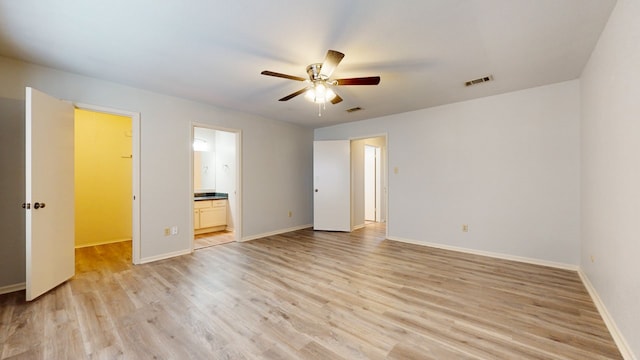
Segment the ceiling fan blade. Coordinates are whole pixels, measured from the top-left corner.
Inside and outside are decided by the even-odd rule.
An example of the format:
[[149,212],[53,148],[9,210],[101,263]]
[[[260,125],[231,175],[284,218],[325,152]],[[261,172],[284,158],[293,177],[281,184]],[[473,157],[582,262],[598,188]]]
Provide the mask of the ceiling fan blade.
[[272,76],[277,77],[284,78],[292,80],[303,81],[308,80],[306,79],[301,77],[284,74],[266,70],[261,72],[262,75]]
[[303,88],[303,89],[297,91],[284,97],[278,100],[281,101],[287,101],[303,93],[307,90],[307,88]]
[[332,105],[333,104],[337,104],[343,101],[343,100],[340,96],[336,94],[335,98],[331,100]]
[[328,50],[327,54],[323,63],[320,70],[320,74],[321,74],[329,78],[333,72],[345,55],[343,53],[333,50]]
[[334,80],[338,82],[337,83],[336,85],[340,86],[351,85],[378,85],[380,82],[380,78],[379,76],[375,76],[373,77],[348,78],[342,79],[336,79]]

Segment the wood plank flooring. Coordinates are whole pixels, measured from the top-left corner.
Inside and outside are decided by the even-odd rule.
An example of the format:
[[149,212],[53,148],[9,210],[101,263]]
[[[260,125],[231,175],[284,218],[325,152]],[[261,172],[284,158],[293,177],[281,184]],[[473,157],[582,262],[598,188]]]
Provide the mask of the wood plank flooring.
[[351,233],[315,232],[308,229],[242,243],[232,243],[198,250],[192,254],[144,265],[132,266],[129,242],[77,249],[77,276],[30,304],[24,302],[24,291],[0,296],[0,359],[402,359],[618,359],[622,358],[576,272],[507,261],[384,240],[384,226],[375,224]]
[[194,250],[212,246],[224,244],[235,241],[235,236],[233,232],[224,230],[220,231],[195,235],[194,240]]

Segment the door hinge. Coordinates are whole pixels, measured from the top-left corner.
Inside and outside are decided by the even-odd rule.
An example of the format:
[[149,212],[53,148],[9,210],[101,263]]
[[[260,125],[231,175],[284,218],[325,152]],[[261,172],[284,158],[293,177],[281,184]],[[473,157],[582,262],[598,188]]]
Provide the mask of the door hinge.
[[22,203],[22,208],[25,209],[29,209],[31,208],[31,204],[29,203]]

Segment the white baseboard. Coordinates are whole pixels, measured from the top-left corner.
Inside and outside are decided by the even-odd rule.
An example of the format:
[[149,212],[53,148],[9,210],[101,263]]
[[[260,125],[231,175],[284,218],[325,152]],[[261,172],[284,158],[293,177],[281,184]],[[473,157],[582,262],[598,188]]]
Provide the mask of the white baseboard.
[[357,225],[353,226],[352,231],[354,231],[365,227],[365,224],[359,224],[361,225]]
[[182,250],[170,253],[154,256],[149,257],[141,258],[139,263],[137,264],[143,264],[170,258],[183,255],[191,254],[193,252],[189,249],[185,250]]
[[625,339],[598,294],[586,275],[581,268],[577,270],[582,281],[585,286],[605,323],[617,346],[622,355],[625,360],[638,360],[632,352]]
[[127,241],[132,241],[131,237],[126,239],[117,239],[105,241],[89,243],[87,244],[76,245],[75,247],[76,249],[94,246],[110,244]]
[[544,260],[499,253],[485,251],[459,247],[427,242],[410,239],[400,238],[390,236],[386,239],[418,245],[426,246],[448,250],[495,258],[539,265],[575,271],[578,271],[579,267],[578,265],[568,264]]
[[19,284],[14,284],[0,287],[0,294],[5,294],[13,292],[20,291],[25,289],[26,285],[25,283],[17,283]]
[[314,226],[311,224],[305,224],[307,225],[302,225],[289,228],[281,229],[265,233],[247,236],[246,237],[242,237],[241,242],[249,241],[257,239],[266,237],[280,234],[304,229],[309,228]]

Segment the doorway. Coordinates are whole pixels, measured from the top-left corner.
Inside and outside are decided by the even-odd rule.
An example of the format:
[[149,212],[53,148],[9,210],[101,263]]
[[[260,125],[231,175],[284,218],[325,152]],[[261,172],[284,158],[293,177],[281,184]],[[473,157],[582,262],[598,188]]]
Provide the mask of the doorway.
[[[343,140],[314,140],[313,162],[314,230],[333,231],[352,231],[364,228],[366,224],[365,218],[374,219],[377,225],[378,231],[386,228],[388,195],[387,190],[388,177],[387,164],[387,134]],[[365,215],[365,178],[369,179],[368,183],[373,189],[373,198],[368,205],[371,210],[373,204],[373,215]],[[375,157],[366,171],[373,176],[365,176],[365,146],[370,146]]]
[[190,200],[193,204],[193,250],[240,240],[240,213],[239,209],[240,187],[240,134],[239,130],[224,129],[202,124],[193,124],[192,129],[192,178],[193,196]]
[[140,176],[139,169],[140,118],[139,114],[86,104],[75,104],[74,123],[75,203],[75,248],[130,241],[132,262],[137,265],[140,261],[140,229],[139,202]]
[[25,278],[26,300],[30,301],[72,277],[74,273],[75,221],[74,152],[74,108],[85,109],[131,116],[131,157],[132,167],[131,176],[133,200],[133,209],[131,217],[132,257],[133,263],[139,263],[139,179],[139,125],[140,117],[138,113],[126,113],[89,105],[80,105],[61,100],[31,87],[27,87],[25,92],[24,141],[24,201],[21,207],[25,210]]
[[386,135],[350,139],[351,145],[350,151],[351,165],[351,208],[352,230],[362,228],[369,224],[386,222],[387,195],[386,190],[387,177],[386,170],[386,152],[387,140]]
[[79,109],[75,109],[74,118],[75,228],[75,247],[79,248],[132,240],[132,210],[131,206],[132,192],[132,146],[131,117]]

